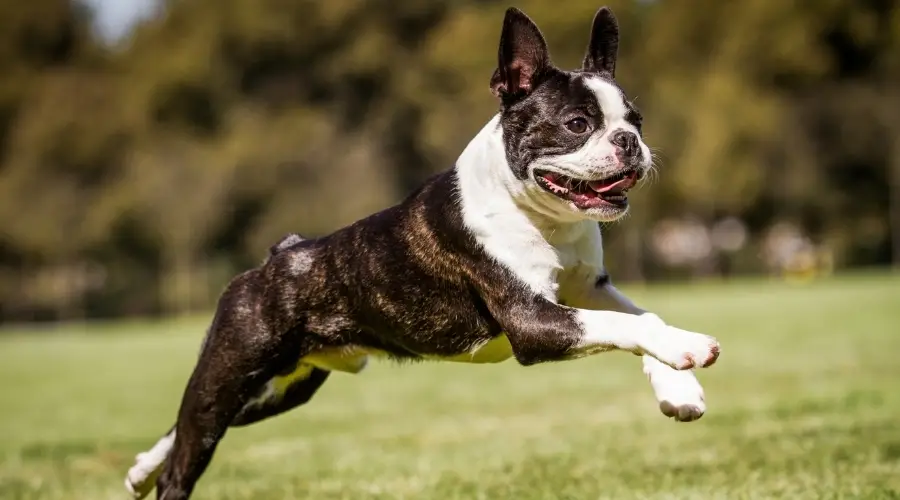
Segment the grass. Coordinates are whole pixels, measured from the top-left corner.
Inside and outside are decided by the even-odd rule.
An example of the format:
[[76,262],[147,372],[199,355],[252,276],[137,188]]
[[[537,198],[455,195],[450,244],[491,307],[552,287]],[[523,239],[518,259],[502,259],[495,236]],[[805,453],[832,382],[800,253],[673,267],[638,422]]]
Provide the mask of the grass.
[[[900,276],[886,273],[843,277],[801,286],[759,281],[625,290],[642,303],[677,325],[718,335],[724,350],[718,364],[699,374],[706,388],[709,411],[701,421],[679,425],[660,415],[636,357],[614,352],[572,362],[523,368],[511,361],[500,365],[425,364],[401,367],[376,364],[360,375],[335,374],[308,406],[258,425],[230,431],[194,494],[196,499],[631,499],[900,498]],[[0,499],[89,499],[126,498],[121,482],[134,454],[151,446],[171,423],[205,327],[205,319],[70,327],[46,336],[36,331],[7,332],[0,340]]]

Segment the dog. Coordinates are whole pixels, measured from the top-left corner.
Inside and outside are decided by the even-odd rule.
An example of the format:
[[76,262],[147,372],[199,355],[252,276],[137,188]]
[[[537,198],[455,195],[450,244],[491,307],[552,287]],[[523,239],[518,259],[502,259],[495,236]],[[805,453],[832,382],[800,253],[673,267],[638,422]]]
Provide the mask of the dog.
[[539,28],[521,10],[509,8],[503,22],[496,69],[489,83],[499,101],[499,111],[466,146],[454,167],[429,179],[402,202],[318,239],[291,234],[272,246],[263,264],[234,278],[222,294],[182,400],[175,425],[151,450],[138,455],[124,482],[135,498],[144,498],[156,486],[158,500],[187,500],[228,428],[252,424],[307,403],[332,372],[359,373],[373,355],[402,360],[440,360],[471,363],[494,363],[513,358],[523,366],[573,359],[618,349],[639,355],[663,413],[679,421],[693,421],[705,414],[704,392],[691,369],[711,366],[720,354],[715,338],[673,327],[651,312],[642,310],[614,287],[604,267],[600,223],[618,220],[629,210],[627,191],[643,180],[652,166],[651,151],[642,139],[642,116],[614,79],[620,34],[615,16],[606,6],[595,14],[582,68],[568,72],[554,66]]

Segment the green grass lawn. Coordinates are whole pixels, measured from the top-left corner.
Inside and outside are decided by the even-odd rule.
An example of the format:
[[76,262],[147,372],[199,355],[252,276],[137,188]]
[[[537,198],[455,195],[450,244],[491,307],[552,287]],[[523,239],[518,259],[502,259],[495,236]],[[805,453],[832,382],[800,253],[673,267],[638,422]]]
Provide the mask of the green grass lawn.
[[[718,336],[724,350],[716,366],[699,373],[707,392],[708,414],[698,422],[678,424],[663,417],[641,372],[639,358],[619,352],[577,361],[524,368],[512,361],[492,366],[432,363],[407,366],[376,364],[360,375],[334,374],[308,406],[251,427],[230,431],[194,494],[196,499],[574,499],[687,498],[710,499],[900,498],[900,276],[883,273],[850,276],[799,286],[758,281],[625,290],[675,325]],[[205,319],[158,323],[138,322],[69,327],[49,335],[36,331],[7,332],[0,339],[0,499],[126,499],[122,481],[135,453],[150,447],[172,422],[205,327]]]

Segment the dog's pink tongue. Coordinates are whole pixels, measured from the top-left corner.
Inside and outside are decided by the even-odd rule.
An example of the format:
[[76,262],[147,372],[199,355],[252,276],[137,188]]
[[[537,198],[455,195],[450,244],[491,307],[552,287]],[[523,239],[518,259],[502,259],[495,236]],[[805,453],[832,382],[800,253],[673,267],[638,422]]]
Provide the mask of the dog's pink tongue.
[[624,178],[613,182],[603,181],[596,181],[589,183],[591,189],[598,193],[606,193],[610,191],[623,191],[629,189],[635,185],[636,181],[636,173],[633,173]]

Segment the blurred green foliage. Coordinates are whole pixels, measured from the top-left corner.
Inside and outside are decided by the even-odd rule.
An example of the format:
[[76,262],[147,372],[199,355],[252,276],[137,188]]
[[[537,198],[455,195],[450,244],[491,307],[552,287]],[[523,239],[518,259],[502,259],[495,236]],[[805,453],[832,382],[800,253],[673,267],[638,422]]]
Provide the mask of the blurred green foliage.
[[[185,312],[211,306],[224,283],[236,272],[259,262],[267,246],[289,230],[309,236],[323,234],[399,200],[426,177],[447,167],[498,106],[488,91],[505,3],[488,0],[169,0],[157,17],[141,23],[126,41],[105,46],[91,30],[90,11],[67,0],[0,0],[0,305],[0,321]],[[632,217],[606,229],[609,264],[618,280],[772,271],[770,235],[789,224],[797,240],[826,253],[838,268],[900,261],[900,4],[889,0],[817,0],[786,2],[759,0],[609,0],[623,27],[618,79],[645,114],[645,137],[658,156],[658,180],[636,194]],[[580,62],[597,2],[522,0],[518,5],[542,27],[557,65],[574,68]],[[666,259],[667,244],[657,223],[687,221],[706,231],[722,220],[738,221],[745,237],[726,251],[714,248],[693,259]]]

